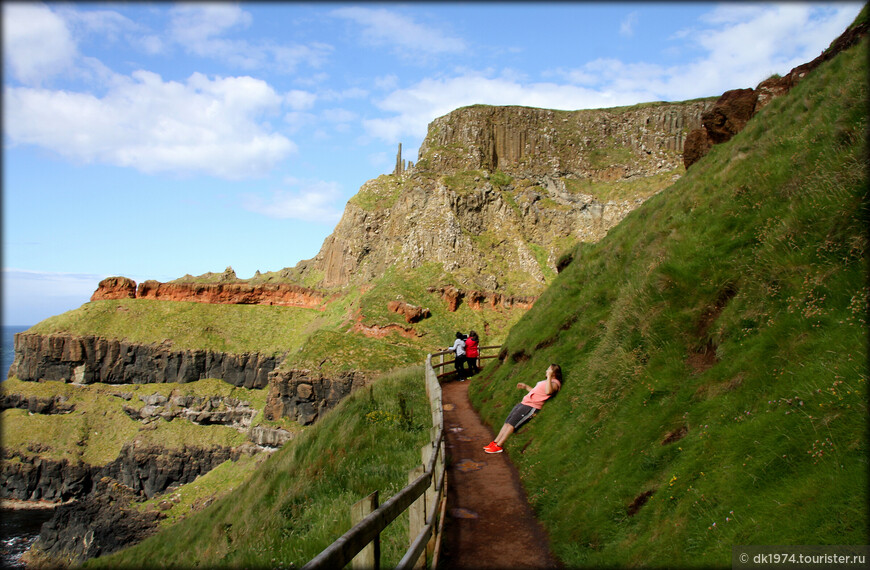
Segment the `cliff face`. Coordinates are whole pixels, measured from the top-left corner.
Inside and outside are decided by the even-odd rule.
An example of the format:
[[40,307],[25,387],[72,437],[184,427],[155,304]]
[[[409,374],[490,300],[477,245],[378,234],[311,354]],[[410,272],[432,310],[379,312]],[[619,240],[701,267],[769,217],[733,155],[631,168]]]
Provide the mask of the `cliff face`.
[[173,350],[165,345],[145,345],[91,336],[73,336],[65,334],[42,335],[20,333],[15,336],[15,357],[8,374],[27,381],[49,380],[87,384],[98,382],[110,384],[135,384],[177,382],[190,382],[206,378],[219,378],[233,385],[248,388],[264,388],[268,383],[268,375],[280,362],[280,358],[255,354],[232,354],[200,350]]
[[287,417],[303,425],[311,424],[325,411],[333,407],[353,391],[365,385],[366,381],[364,375],[356,372],[350,372],[331,378],[311,371],[290,370],[292,371],[277,371],[271,376],[266,407],[264,411],[265,417],[270,420]]
[[[685,134],[700,125],[701,115],[712,106],[712,100],[677,104],[653,104],[623,109],[566,112],[518,107],[471,107],[460,109],[432,122],[415,166],[398,173],[367,182],[347,205],[344,215],[315,258],[297,265],[302,274],[317,272],[323,274],[322,286],[329,287],[371,281],[395,263],[412,268],[428,263],[439,263],[459,280],[463,288],[531,296],[539,294],[550,275],[555,274],[557,255],[578,241],[596,241],[648,197],[669,184],[680,175]],[[602,186],[621,189],[609,197],[600,197]]]
[[146,299],[170,301],[186,301],[217,304],[249,304],[319,308],[325,300],[325,295],[315,290],[288,283],[252,285],[244,282],[234,283],[162,283],[155,280],[147,280],[137,286],[133,280],[125,277],[109,277],[100,282],[97,289],[91,297],[91,301],[126,299]]
[[[98,382],[110,384],[185,383],[210,378],[217,378],[235,386],[251,389],[270,389],[265,413],[270,420],[286,417],[305,425],[312,423],[322,412],[333,407],[354,389],[366,383],[366,376],[361,373],[348,373],[334,378],[306,370],[277,371],[282,358],[255,354],[233,354],[199,350],[173,350],[165,345],[146,345],[89,336],[19,334],[15,335],[15,357],[8,374],[24,381],[56,381],[89,384]],[[169,402],[165,400],[157,402],[145,402],[149,405],[137,411],[137,419],[147,419],[143,414],[171,420],[159,406],[171,403],[188,419],[197,423],[232,423],[233,418],[226,419],[200,407],[194,410],[189,402]],[[63,413],[71,409],[62,402],[53,399],[44,401],[7,394],[2,400],[3,408],[20,407],[47,413]],[[254,442],[267,445],[278,438],[281,444],[287,440],[261,430]]]
[[841,52],[853,46],[870,31],[870,22],[864,21],[857,23],[848,29],[832,43],[830,47],[813,60],[794,68],[784,77],[773,76],[759,83],[755,89],[750,88],[730,90],[724,93],[709,110],[702,115],[702,125],[689,133],[684,150],[684,166],[688,168],[703,157],[713,145],[726,142],[743,129],[752,117],[772,100],[787,93],[814,69],[824,62],[831,59]]
[[[625,108],[573,111],[560,111],[521,107],[473,106],[459,109],[430,123],[428,134],[420,148],[416,170],[423,168],[446,174],[467,170],[501,170],[514,176],[523,178],[547,176],[551,178],[571,177],[611,180],[617,177],[646,176],[657,171],[670,171],[678,166],[686,134],[700,124],[701,115],[710,108],[712,101],[701,101],[675,104],[654,104]],[[628,160],[618,161],[606,160],[606,153],[618,149],[629,152]]]

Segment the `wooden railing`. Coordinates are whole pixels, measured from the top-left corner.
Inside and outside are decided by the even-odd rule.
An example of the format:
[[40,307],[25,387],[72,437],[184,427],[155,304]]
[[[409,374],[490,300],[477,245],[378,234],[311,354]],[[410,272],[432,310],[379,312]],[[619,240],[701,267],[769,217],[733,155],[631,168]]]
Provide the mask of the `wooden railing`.
[[[447,365],[455,363],[455,359],[453,360],[445,361],[445,356],[449,354],[454,354],[452,351],[447,350],[439,352],[430,355],[430,357],[439,357],[439,363],[431,365],[434,368],[442,368]],[[497,354],[486,356],[482,355],[484,350],[495,349],[500,349],[502,345],[493,345],[489,346],[479,347],[480,357],[479,355],[478,360],[498,358]],[[436,376],[439,379],[454,374],[454,371],[442,372]]]
[[[396,568],[403,569],[428,567],[436,569],[445,517],[447,483],[445,465],[445,442],[442,394],[439,379],[455,372],[437,374],[434,370],[455,362],[444,358],[450,350],[427,355],[425,363],[425,385],[432,415],[431,441],[421,449],[422,465],[409,472],[409,484],[379,507],[377,490],[351,507],[351,518],[353,527],[305,565],[302,570],[343,568],[350,563],[352,568],[376,569],[380,567],[380,533],[406,510],[409,514],[409,547]],[[482,350],[501,348],[499,346],[480,347],[480,359],[497,358],[497,355],[483,356]],[[432,365],[432,358],[438,356],[440,362]]]
[[409,548],[396,568],[425,568],[427,561],[431,561],[431,568],[436,568],[446,505],[446,485],[444,428],[441,387],[431,362],[432,355],[428,355],[425,364],[425,382],[432,415],[431,441],[421,449],[422,465],[409,472],[409,484],[379,507],[377,491],[352,506],[351,513],[353,527],[305,565],[304,569],[344,568],[349,562],[355,568],[380,568],[379,535],[388,525],[405,511],[409,512]]

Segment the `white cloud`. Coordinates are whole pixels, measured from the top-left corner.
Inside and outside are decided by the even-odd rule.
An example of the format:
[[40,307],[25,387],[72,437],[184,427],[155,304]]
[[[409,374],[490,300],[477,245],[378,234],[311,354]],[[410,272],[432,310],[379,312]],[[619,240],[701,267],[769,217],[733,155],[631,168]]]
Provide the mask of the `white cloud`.
[[625,105],[637,102],[637,93],[623,93],[615,94],[595,91],[578,86],[544,83],[524,84],[507,78],[491,78],[471,74],[444,79],[426,79],[408,88],[394,91],[377,104],[382,110],[397,113],[393,117],[382,119],[372,119],[363,121],[366,130],[373,136],[389,142],[397,142],[404,136],[423,137],[430,121],[457,108],[474,104],[503,105],[517,105],[568,110],[586,108],[598,108]]
[[106,10],[77,10],[68,5],[55,5],[56,14],[64,19],[75,35],[84,37],[92,34],[112,42],[117,41],[122,38],[130,39],[132,35],[142,31],[140,26],[116,11]]
[[237,179],[262,174],[296,150],[296,145],[282,135],[270,132],[262,121],[263,117],[280,113],[282,98],[264,81],[248,77],[210,78],[198,73],[191,75],[186,82],[164,81],[158,74],[137,70],[131,77],[115,76],[107,93],[101,97],[86,93],[10,87],[5,88],[4,124],[8,140],[13,143],[38,145],[71,159],[87,163],[95,162],[134,168],[147,173],[163,172],[202,173],[229,179]]
[[461,38],[453,37],[438,30],[419,23],[408,17],[393,11],[381,8],[348,7],[333,10],[331,15],[352,21],[361,26],[364,41],[373,46],[392,46],[399,55],[410,57],[417,57],[421,55],[432,55],[462,53],[466,48],[466,44]]
[[621,23],[620,26],[619,34],[624,37],[630,37],[634,35],[634,29],[638,22],[638,16],[637,12],[630,12],[626,17]]
[[302,63],[315,68],[323,64],[332,50],[331,46],[322,42],[313,42],[308,45],[278,45],[264,42],[254,43],[244,40],[229,39],[223,36],[233,31],[246,28],[252,24],[252,16],[237,5],[221,3],[215,4],[197,3],[180,5],[170,9],[169,37],[187,51],[201,57],[217,59],[247,70],[273,66],[283,72],[293,72]]
[[294,219],[311,222],[320,222],[328,224],[335,224],[340,218],[343,204],[339,204],[341,197],[340,185],[336,182],[316,181],[300,181],[288,177],[284,182],[289,186],[300,186],[295,190],[275,190],[267,200],[257,195],[249,194],[244,196],[243,206],[246,210],[273,218],[282,219]]
[[10,268],[3,268],[3,325],[33,325],[51,316],[71,310],[89,301],[91,296],[104,276],[91,274],[48,272],[33,271]]
[[38,292],[41,296],[52,297],[64,297],[78,295],[85,295],[89,297],[96,289],[99,283],[105,276],[93,274],[35,271],[12,268],[3,268],[3,274],[4,294],[7,290],[11,293],[23,290],[30,292]]
[[3,26],[3,47],[4,57],[14,77],[26,85],[38,85],[69,69],[77,57],[77,48],[72,36],[64,20],[43,4],[35,3],[8,3],[4,2],[2,6]]
[[[523,105],[566,110],[620,106],[658,100],[676,101],[717,95],[734,88],[754,87],[772,73],[784,74],[794,67],[813,59],[851,23],[861,6],[853,3],[816,6],[798,3],[765,5],[727,4],[710,12],[702,21],[706,29],[683,30],[671,39],[681,42],[680,51],[694,51],[698,57],[687,63],[669,66],[646,62],[626,62],[611,58],[594,60],[574,69],[553,71],[543,76],[559,77],[563,83],[549,82],[529,83],[504,71],[495,79],[488,73],[465,71],[451,77],[429,78],[408,87],[394,90],[376,104],[393,116],[366,120],[363,124],[370,135],[391,142],[397,142],[404,136],[423,137],[431,120],[459,107],[472,104]],[[632,31],[637,20],[630,15],[623,23],[623,33]]]
[[292,90],[285,95],[285,100],[292,110],[299,111],[310,109],[316,101],[317,97],[315,94],[306,91],[298,90]]
[[390,74],[380,77],[376,77],[373,82],[376,88],[382,90],[388,90],[395,89],[399,84],[398,77],[394,74]]
[[210,4],[202,3],[177,5],[170,10],[170,34],[174,39],[193,53],[202,56],[223,57],[243,46],[217,37],[234,28],[239,27],[244,28],[250,25],[252,21],[250,13],[243,11],[239,5],[225,4]]
[[[3,325],[31,326],[49,317],[75,309],[88,301],[103,278],[120,275],[119,273],[96,274],[37,271],[12,268],[4,268],[2,276],[3,288]],[[155,277],[123,274],[138,283]]]

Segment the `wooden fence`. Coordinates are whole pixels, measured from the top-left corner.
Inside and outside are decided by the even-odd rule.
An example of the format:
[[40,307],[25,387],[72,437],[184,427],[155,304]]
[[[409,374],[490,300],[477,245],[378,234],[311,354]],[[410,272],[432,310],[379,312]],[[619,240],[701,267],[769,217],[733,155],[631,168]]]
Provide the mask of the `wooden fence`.
[[[443,351],[430,355],[430,358],[435,356],[439,357],[439,363],[431,365],[434,368],[442,368],[447,365],[455,363],[455,359],[453,360],[445,361],[445,356],[454,354],[452,351]],[[502,345],[494,345],[492,346],[479,347],[480,356],[477,358],[480,360],[498,358],[497,354],[486,356],[482,355],[484,350],[495,349],[500,349]],[[445,372],[443,370],[440,374],[436,374],[438,379],[455,374],[454,370]]]
[[446,504],[446,485],[444,429],[441,388],[431,362],[432,355],[428,355],[425,364],[425,380],[432,416],[431,441],[421,449],[422,465],[409,472],[409,484],[379,507],[377,491],[353,506],[351,512],[353,527],[305,565],[303,569],[327,569],[342,568],[351,563],[352,568],[380,568],[379,535],[388,525],[405,511],[409,512],[409,548],[396,568],[425,568],[428,560],[432,568],[436,567]]
[[[421,449],[422,465],[409,472],[409,484],[379,507],[377,491],[355,504],[351,510],[351,519],[354,526],[304,566],[303,570],[343,568],[350,563],[353,569],[376,569],[380,567],[379,535],[388,525],[406,511],[409,515],[409,547],[396,569],[436,567],[445,516],[447,483],[445,465],[445,439],[441,389],[439,379],[455,372],[436,373],[434,368],[442,368],[455,360],[444,361],[450,350],[427,355],[425,363],[425,385],[432,415],[431,441]],[[432,365],[432,357],[440,357],[439,363]],[[479,350],[496,349],[501,346],[487,346]],[[498,356],[480,356],[481,360]]]

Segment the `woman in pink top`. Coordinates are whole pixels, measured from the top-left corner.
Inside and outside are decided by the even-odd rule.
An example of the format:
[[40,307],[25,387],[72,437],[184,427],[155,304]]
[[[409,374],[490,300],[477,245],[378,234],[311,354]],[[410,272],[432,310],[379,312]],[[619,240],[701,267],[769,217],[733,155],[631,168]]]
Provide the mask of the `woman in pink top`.
[[531,418],[535,413],[543,407],[544,402],[553,396],[561,387],[562,374],[560,366],[556,364],[551,364],[546,371],[546,379],[538,382],[533,388],[522,382],[517,384],[517,388],[527,390],[527,393],[520,403],[515,406],[507,418],[495,440],[483,449],[488,453],[499,453],[503,451],[502,445],[512,433]]

